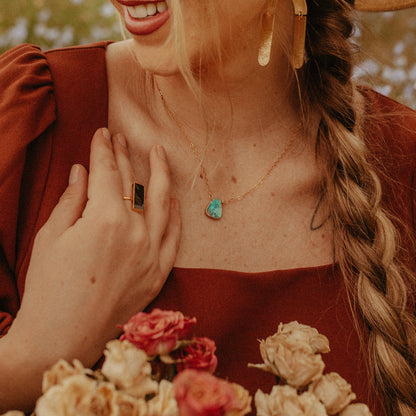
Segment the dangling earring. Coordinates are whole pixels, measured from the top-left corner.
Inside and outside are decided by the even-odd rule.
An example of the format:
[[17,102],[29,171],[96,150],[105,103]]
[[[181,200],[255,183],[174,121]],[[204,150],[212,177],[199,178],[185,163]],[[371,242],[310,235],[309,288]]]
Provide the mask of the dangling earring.
[[306,31],[307,13],[307,7],[306,0],[292,0],[294,8],[295,19],[294,22],[293,45],[293,64],[296,69],[301,69],[304,63]]
[[263,15],[262,30],[262,37],[259,50],[258,57],[258,61],[259,65],[263,66],[267,66],[270,61],[272,44],[273,35],[275,18],[275,10],[276,4],[274,0],[268,5],[267,9]]

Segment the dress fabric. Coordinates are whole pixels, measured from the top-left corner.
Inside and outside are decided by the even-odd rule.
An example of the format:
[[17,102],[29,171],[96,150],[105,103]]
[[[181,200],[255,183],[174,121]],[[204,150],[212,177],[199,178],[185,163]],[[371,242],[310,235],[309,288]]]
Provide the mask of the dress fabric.
[[[25,278],[34,237],[44,223],[66,187],[70,168],[76,162],[88,167],[90,141],[95,130],[108,124],[108,95],[105,60],[106,41],[92,45],[55,50],[43,53],[35,46],[25,45],[12,49],[0,58],[0,336],[6,334],[19,308],[24,290]],[[177,310],[198,319],[194,334],[212,338],[217,343],[219,363],[217,375],[242,384],[254,394],[259,386],[267,393],[275,381],[272,375],[247,367],[247,363],[259,363],[261,359],[257,341],[274,333],[279,323],[295,320],[315,327],[329,338],[331,351],[323,357],[326,364],[325,372],[336,371],[351,383],[358,400],[371,404],[374,416],[378,414],[375,396],[370,392],[366,368],[365,344],[362,348],[353,321],[339,268],[335,265],[257,273],[200,269],[173,269],[162,292],[149,307]],[[366,100],[366,131],[372,160],[379,170],[383,185],[383,204],[414,236],[414,170],[416,158],[416,112],[368,89],[360,89]],[[413,248],[403,232],[403,255],[411,268],[415,269]]]

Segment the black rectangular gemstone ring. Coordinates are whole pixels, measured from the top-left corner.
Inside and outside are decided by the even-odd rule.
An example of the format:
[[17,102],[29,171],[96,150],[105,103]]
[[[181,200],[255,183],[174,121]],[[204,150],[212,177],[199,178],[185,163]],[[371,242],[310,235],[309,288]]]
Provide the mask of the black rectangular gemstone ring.
[[144,208],[144,186],[140,184],[136,183],[132,183],[132,191],[131,196],[125,196],[124,195],[123,200],[130,200],[131,202],[131,209],[134,211],[139,212],[143,212]]

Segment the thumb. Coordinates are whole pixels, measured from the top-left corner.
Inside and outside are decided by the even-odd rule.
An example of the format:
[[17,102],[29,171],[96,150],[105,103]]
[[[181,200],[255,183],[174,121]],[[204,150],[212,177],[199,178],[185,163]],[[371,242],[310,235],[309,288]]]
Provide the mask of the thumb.
[[45,225],[54,235],[59,235],[66,231],[70,227],[82,216],[87,200],[88,174],[85,168],[80,165],[73,165],[70,172],[68,186],[60,198],[58,203],[54,209]]

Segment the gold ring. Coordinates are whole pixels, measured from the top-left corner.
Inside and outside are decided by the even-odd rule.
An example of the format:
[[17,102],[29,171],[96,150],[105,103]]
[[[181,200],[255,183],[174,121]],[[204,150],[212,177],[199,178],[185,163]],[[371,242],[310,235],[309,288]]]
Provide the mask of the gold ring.
[[132,191],[131,196],[123,196],[123,200],[127,200],[131,201],[131,209],[134,211],[139,212],[143,212],[144,208],[144,186],[140,184],[136,183],[132,183]]

